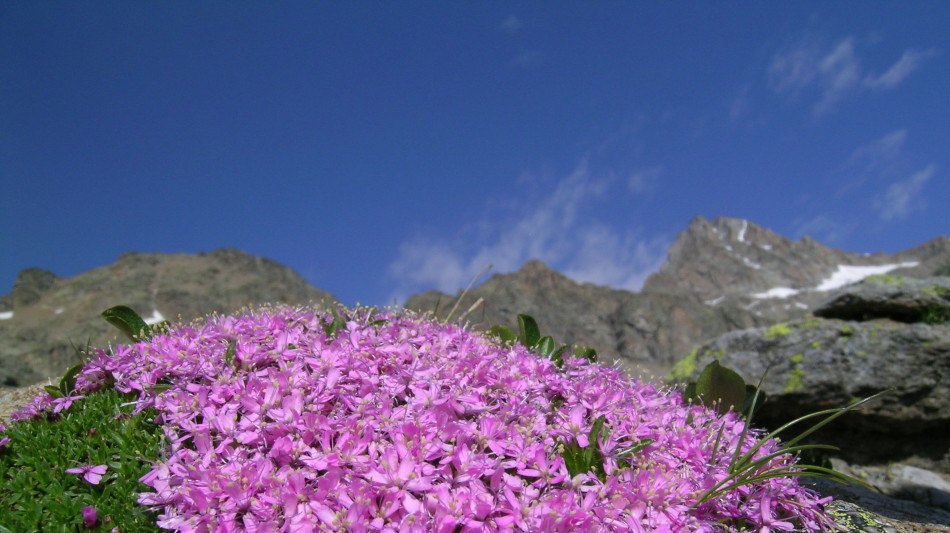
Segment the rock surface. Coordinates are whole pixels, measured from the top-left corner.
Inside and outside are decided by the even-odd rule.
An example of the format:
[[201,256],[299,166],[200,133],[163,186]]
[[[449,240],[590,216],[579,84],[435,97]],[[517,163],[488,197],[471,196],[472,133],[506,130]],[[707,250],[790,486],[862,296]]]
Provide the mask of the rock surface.
[[[867,491],[824,484],[820,490],[871,506],[878,505],[895,517],[902,508],[912,508],[919,521],[934,525],[931,531],[950,530],[950,315],[945,297],[950,290],[950,278],[911,279],[887,276],[875,276],[839,290],[815,310],[816,317],[727,333],[701,346],[675,368],[673,377],[694,379],[713,358],[737,372],[748,382],[755,383],[769,369],[761,388],[769,397],[755,417],[755,423],[774,429],[791,420],[816,411],[843,406],[854,400],[891,388],[892,392],[846,415],[816,433],[810,441],[839,446],[837,469],[871,483],[879,497],[871,498]],[[806,423],[784,435],[787,440],[812,424]]]
[[125,253],[112,265],[94,269],[71,278],[61,278],[38,268],[25,269],[18,277],[10,294],[0,297],[0,310],[13,316],[0,321],[0,386],[13,387],[32,384],[60,374],[77,362],[74,346],[104,346],[115,338],[116,330],[98,316],[102,311],[115,305],[129,305],[145,318],[164,318],[187,321],[213,312],[228,313],[250,304],[277,303],[297,304],[317,303],[334,304],[337,300],[332,295],[313,287],[290,269],[272,261],[235,250],[226,249],[197,255]]

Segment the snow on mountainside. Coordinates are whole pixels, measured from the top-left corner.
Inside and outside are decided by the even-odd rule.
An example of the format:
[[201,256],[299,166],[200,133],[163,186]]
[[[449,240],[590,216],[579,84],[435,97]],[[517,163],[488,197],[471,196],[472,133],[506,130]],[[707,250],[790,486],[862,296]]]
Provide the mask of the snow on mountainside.
[[709,221],[700,216],[693,220],[672,246],[666,263],[644,283],[643,293],[693,293],[709,306],[736,305],[765,319],[780,320],[789,312],[810,309],[825,299],[829,292],[873,274],[887,273],[897,275],[928,276],[950,255],[950,241],[944,236],[914,248],[894,254],[863,254],[830,248],[807,237],[794,241],[744,220],[724,217]]

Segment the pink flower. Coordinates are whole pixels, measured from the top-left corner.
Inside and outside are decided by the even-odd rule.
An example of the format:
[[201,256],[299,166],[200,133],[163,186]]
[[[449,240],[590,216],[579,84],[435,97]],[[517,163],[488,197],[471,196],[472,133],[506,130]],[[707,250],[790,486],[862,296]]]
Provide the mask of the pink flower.
[[100,482],[102,477],[106,472],[108,468],[107,465],[84,465],[79,467],[67,469],[65,471],[66,473],[77,474],[82,474],[84,479],[91,484],[96,485]]
[[58,413],[69,408],[74,401],[84,398],[86,396],[80,395],[74,396],[67,396],[56,398],[52,401],[53,409],[53,413]]
[[85,506],[82,511],[83,524],[85,528],[90,529],[96,526],[98,521],[98,515],[96,507],[92,506]]

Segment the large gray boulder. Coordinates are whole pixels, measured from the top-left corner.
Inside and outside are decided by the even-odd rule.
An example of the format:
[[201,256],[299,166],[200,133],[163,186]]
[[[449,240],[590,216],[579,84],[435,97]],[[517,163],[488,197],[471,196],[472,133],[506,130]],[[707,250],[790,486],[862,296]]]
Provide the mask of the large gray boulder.
[[915,279],[886,275],[872,276],[837,293],[814,310],[813,314],[817,317],[850,320],[865,320],[877,318],[888,318],[892,320],[911,323],[918,322],[940,322],[950,319],[950,277],[939,277],[923,279]]
[[840,406],[886,389],[894,391],[835,422],[829,431],[823,431],[816,439],[843,445],[842,456],[860,462],[922,456],[947,464],[950,459],[950,324],[943,313],[920,313],[943,300],[938,295],[947,284],[947,277],[921,280],[873,279],[850,286],[833,295],[819,310],[826,316],[856,317],[861,320],[811,317],[765,327],[729,332],[699,347],[675,367],[671,379],[694,378],[713,358],[738,372],[748,382],[755,383],[768,371],[762,386],[769,398],[755,419],[770,428],[812,412]]

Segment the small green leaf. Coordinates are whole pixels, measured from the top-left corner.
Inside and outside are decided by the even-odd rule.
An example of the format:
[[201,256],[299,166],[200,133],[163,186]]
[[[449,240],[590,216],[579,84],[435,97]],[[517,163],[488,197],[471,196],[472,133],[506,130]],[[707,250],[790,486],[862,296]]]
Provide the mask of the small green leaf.
[[604,441],[609,435],[609,429],[605,428],[606,419],[606,415],[602,415],[594,421],[589,434],[590,445],[595,446],[598,439]]
[[590,347],[586,346],[580,346],[575,348],[574,355],[577,357],[582,358],[587,360],[591,363],[595,363],[597,360],[597,354],[596,350]]
[[490,334],[500,339],[504,343],[513,343],[518,340],[518,336],[509,328],[500,325],[496,325],[491,327],[489,331]]
[[554,339],[550,336],[546,336],[541,338],[538,342],[536,347],[538,352],[541,356],[546,358],[553,352],[555,347],[555,343]]
[[51,385],[47,385],[43,387],[45,391],[55,398],[59,398],[64,397],[59,387]]
[[654,439],[641,439],[634,443],[632,446],[625,448],[618,452],[619,457],[627,457],[637,453],[643,450],[655,441]]
[[695,404],[700,402],[700,399],[697,394],[696,389],[696,382],[690,381],[684,389],[684,400]]
[[529,349],[534,349],[540,340],[541,338],[540,329],[534,318],[526,314],[519,314],[518,317],[520,332],[520,339],[523,345]]
[[137,342],[143,339],[147,340],[150,336],[151,329],[137,313],[128,306],[115,306],[102,312],[103,318],[111,324],[119,329],[133,342]]
[[328,324],[322,324],[327,337],[327,343],[329,344],[336,335],[339,330],[345,326],[345,318],[337,313],[336,309],[332,310],[333,320]]
[[149,338],[154,336],[160,334],[168,333],[171,328],[171,323],[167,320],[163,320],[155,324],[150,327]]
[[227,366],[235,367],[234,366],[235,352],[237,340],[236,338],[230,341],[227,349],[225,355],[225,362]]
[[554,364],[558,368],[562,368],[564,360],[563,359],[563,354],[569,347],[565,345],[566,346],[562,346],[556,350],[548,357]]
[[64,396],[69,396],[75,389],[75,383],[84,365],[80,363],[68,369],[60,381],[59,386],[60,390]]
[[704,405],[711,406],[715,404],[717,413],[724,414],[732,408],[741,408],[744,403],[746,392],[746,386],[744,380],[735,372],[720,365],[718,360],[713,360],[702,372],[696,384],[697,395],[701,398]]
[[[746,393],[742,408],[741,413],[747,420],[756,412],[760,409],[767,399],[767,396],[765,392],[753,385],[747,383],[746,388]],[[754,403],[754,410],[753,407],[753,401]]]

